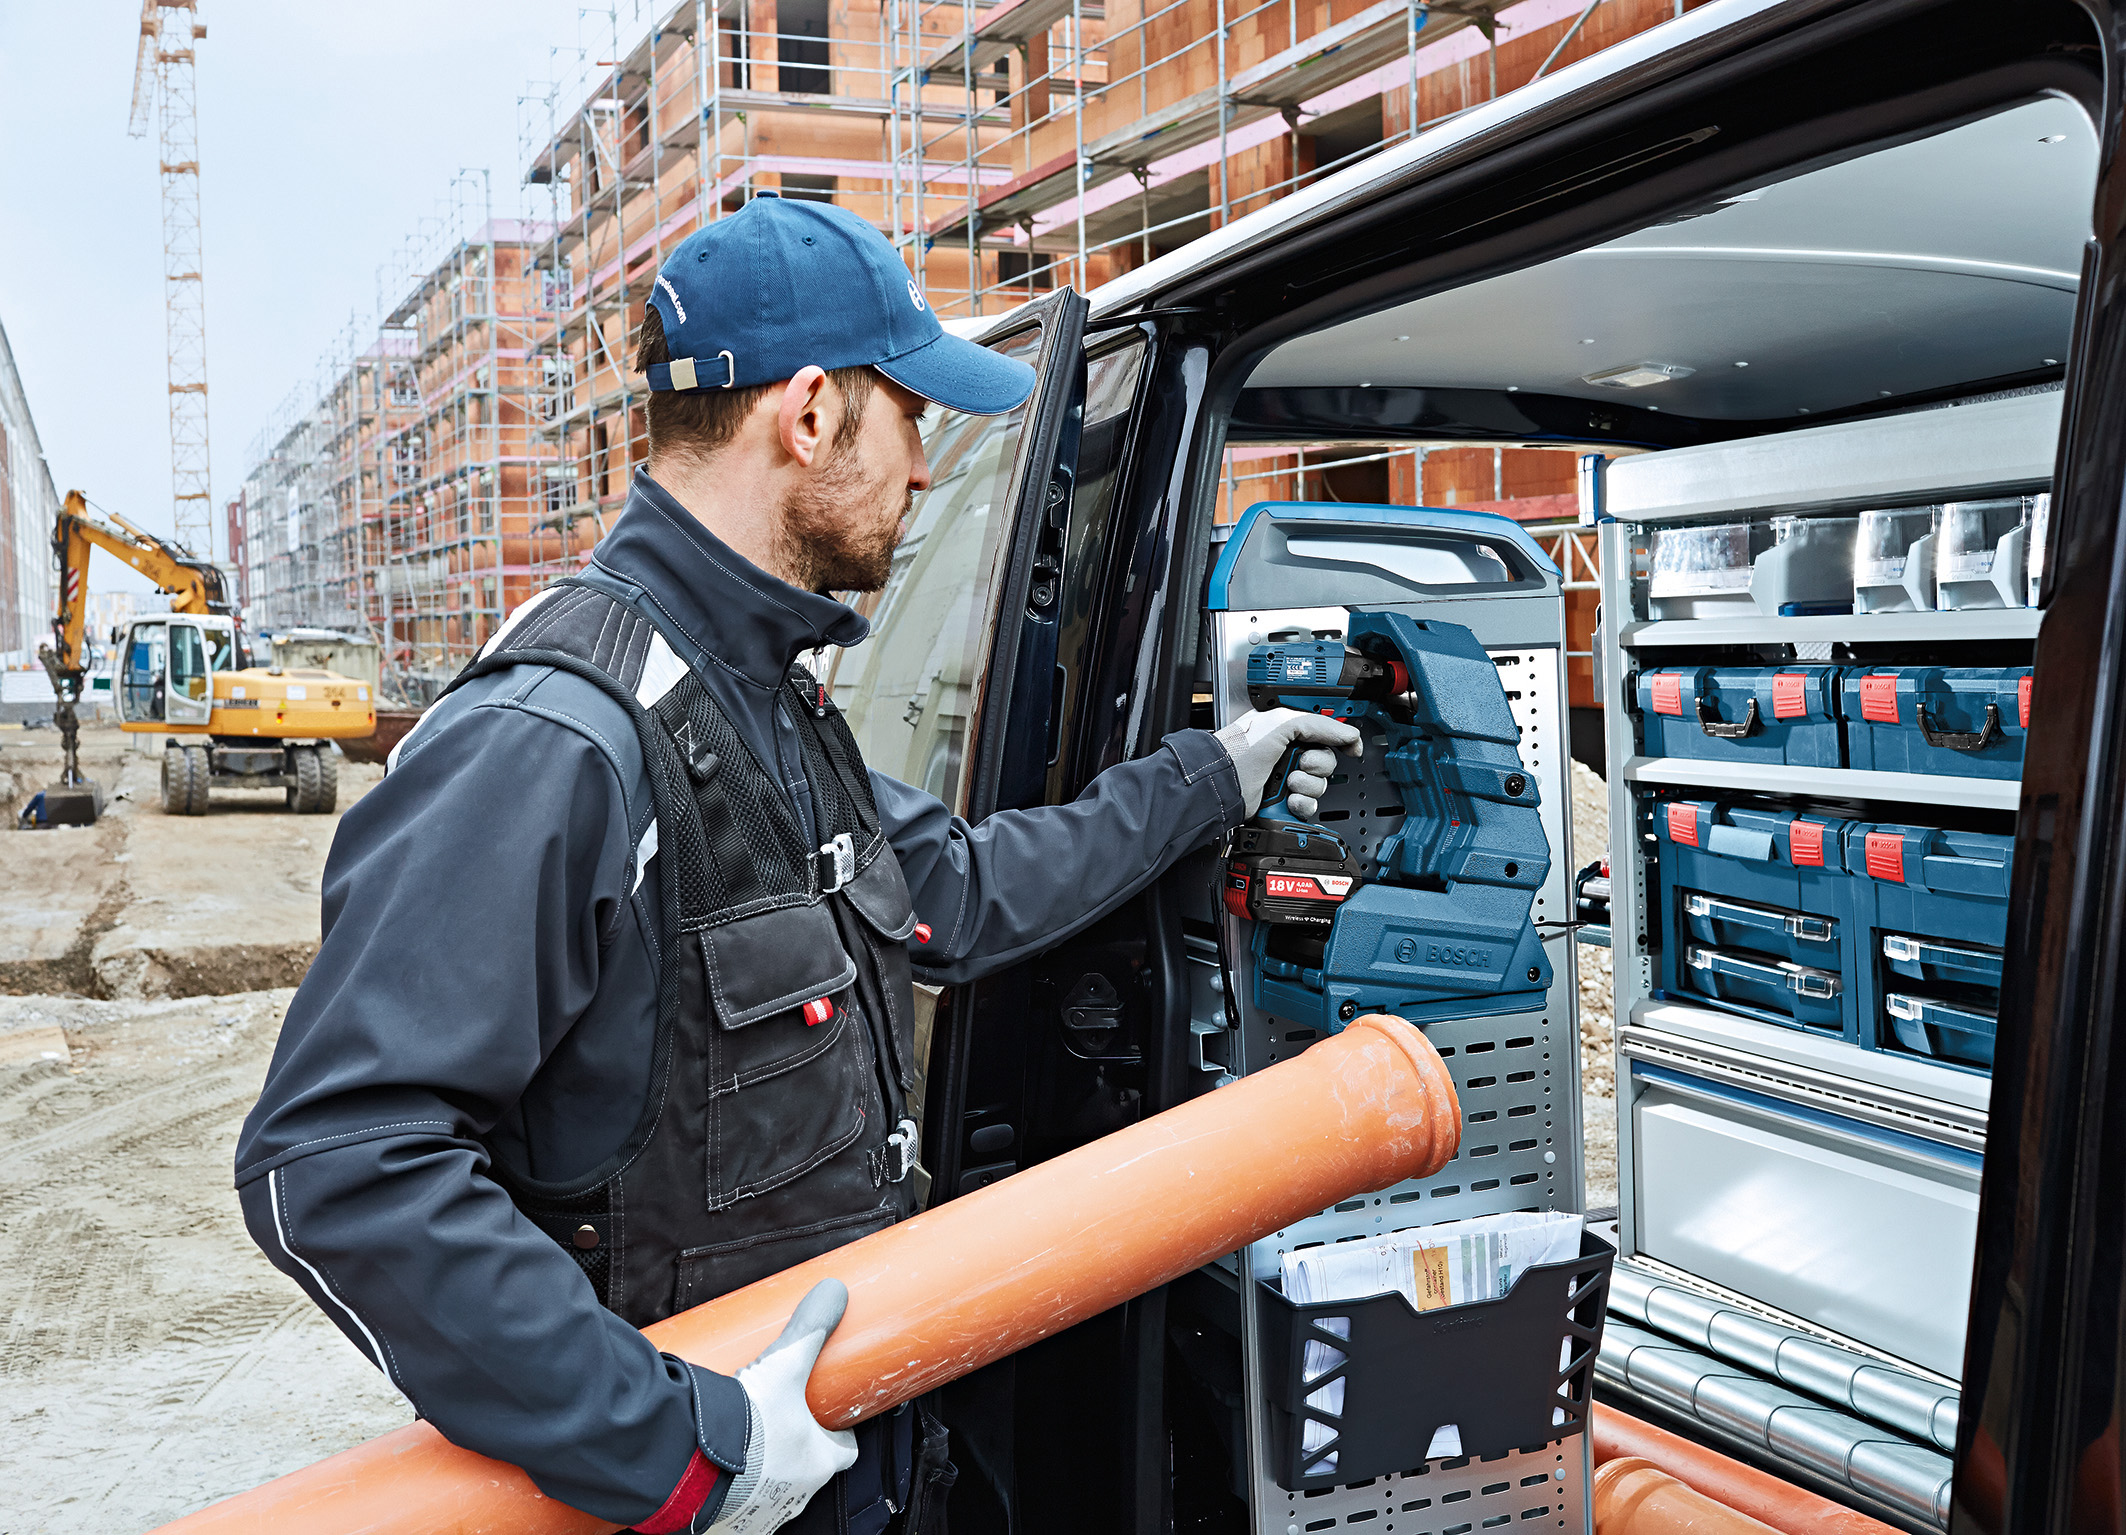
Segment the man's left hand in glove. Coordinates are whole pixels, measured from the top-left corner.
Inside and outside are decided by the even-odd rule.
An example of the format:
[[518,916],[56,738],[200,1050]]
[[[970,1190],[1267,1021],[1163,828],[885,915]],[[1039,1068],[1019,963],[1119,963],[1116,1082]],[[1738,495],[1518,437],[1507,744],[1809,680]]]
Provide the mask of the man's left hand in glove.
[[[1337,750],[1354,757],[1362,755],[1362,737],[1355,726],[1324,716],[1287,708],[1250,711],[1216,733],[1216,738],[1234,763],[1248,816],[1256,814],[1267,796],[1281,787],[1287,806],[1301,819],[1312,820],[1318,816],[1318,800],[1327,790]],[[1282,786],[1270,786],[1267,781],[1297,744],[1314,748],[1301,752]]]

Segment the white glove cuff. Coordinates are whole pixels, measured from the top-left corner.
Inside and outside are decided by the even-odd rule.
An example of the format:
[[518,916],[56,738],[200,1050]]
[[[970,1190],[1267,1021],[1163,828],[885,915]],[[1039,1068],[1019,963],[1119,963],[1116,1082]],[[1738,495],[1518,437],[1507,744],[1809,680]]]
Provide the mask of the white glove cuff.
[[698,1519],[690,1535],[704,1535],[708,1532],[726,1528],[737,1520],[759,1493],[764,1459],[763,1426],[758,1409],[747,1392],[747,1421],[744,1469],[734,1474],[712,1522],[703,1526]]

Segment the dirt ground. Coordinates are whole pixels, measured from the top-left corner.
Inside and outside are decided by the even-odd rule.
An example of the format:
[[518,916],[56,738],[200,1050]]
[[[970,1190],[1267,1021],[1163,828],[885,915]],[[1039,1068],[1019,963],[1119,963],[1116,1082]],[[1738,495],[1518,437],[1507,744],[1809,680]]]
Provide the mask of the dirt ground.
[[[408,1406],[249,1241],[230,1186],[235,1134],[260,1084],[291,990],[317,943],[319,878],[337,817],[288,815],[277,792],[218,793],[206,818],[164,817],[159,808],[158,758],[130,752],[115,730],[86,733],[85,769],[118,796],[97,828],[0,834],[0,994],[0,1042],[0,1417],[7,1429],[0,1535],[143,1530],[408,1421]],[[0,811],[8,828],[25,796],[56,775],[55,735],[0,729]],[[341,763],[342,810],[379,777],[377,769]]]
[[[1611,1208],[1617,1204],[1617,1161],[1611,949],[1579,944],[1578,955],[1583,1121],[1587,1209]],[[1608,835],[1608,789],[1604,780],[1577,760],[1572,765],[1574,872],[1606,854]]]

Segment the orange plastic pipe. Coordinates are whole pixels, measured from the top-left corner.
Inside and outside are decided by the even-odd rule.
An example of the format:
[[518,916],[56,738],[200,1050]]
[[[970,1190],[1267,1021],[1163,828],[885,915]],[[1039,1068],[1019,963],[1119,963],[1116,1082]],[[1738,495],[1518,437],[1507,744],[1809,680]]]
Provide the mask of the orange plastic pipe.
[[1597,1403],[1592,1418],[1592,1449],[1598,1463],[1631,1457],[1647,1460],[1692,1488],[1787,1535],[1901,1535],[1895,1527],[1622,1412]]
[[[1349,1197],[1438,1170],[1458,1149],[1460,1113],[1445,1066],[1421,1032],[1398,1019],[1371,1014],[1289,1060],[847,1246],[645,1329],[659,1348],[720,1372],[733,1373],[772,1341],[810,1286],[831,1275],[848,1285],[849,1307],[812,1373],[807,1399],[822,1424],[843,1425],[866,1418],[1167,1282],[1272,1231]],[[544,1497],[521,1470],[453,1446],[424,1422],[405,1428],[163,1527],[171,1535],[586,1535],[613,1527]]]
[[1773,1528],[1685,1484],[1647,1459],[1626,1456],[1600,1464],[1593,1479],[1592,1499],[1595,1535],[1775,1535]]

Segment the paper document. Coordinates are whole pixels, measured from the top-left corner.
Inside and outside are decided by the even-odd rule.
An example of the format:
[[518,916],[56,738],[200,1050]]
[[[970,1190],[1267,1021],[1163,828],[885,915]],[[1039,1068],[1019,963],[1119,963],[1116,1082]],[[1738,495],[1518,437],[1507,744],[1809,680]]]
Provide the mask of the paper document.
[[1573,1212],[1517,1212],[1406,1230],[1381,1239],[1340,1242],[1286,1253],[1281,1260],[1284,1294],[1296,1304],[1356,1299],[1399,1290],[1418,1311],[1502,1298],[1526,1269],[1578,1256],[1583,1217]]

